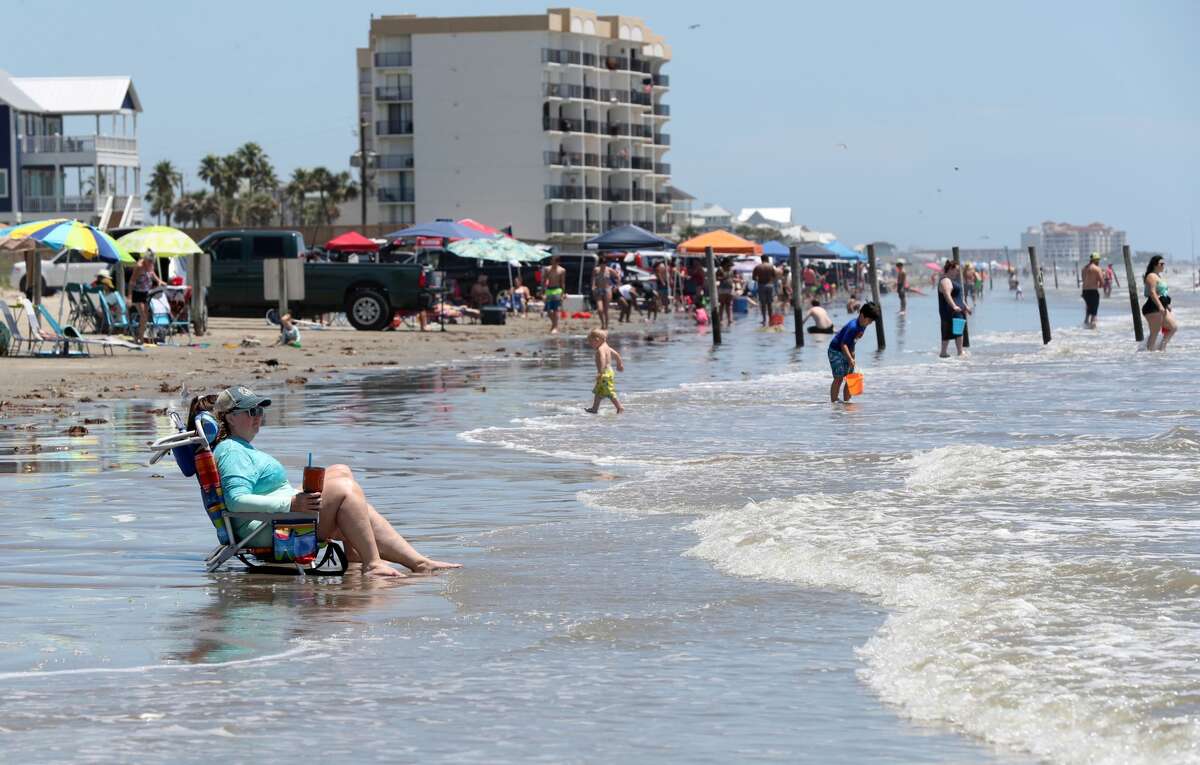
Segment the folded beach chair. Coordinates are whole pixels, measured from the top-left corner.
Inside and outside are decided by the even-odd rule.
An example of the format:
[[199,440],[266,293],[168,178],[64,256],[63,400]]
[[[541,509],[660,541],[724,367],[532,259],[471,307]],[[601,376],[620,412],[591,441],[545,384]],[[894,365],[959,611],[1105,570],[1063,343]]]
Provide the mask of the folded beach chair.
[[[40,304],[35,308],[29,300],[22,296],[20,301],[28,322],[35,333],[49,343],[53,343],[58,350],[56,355],[63,356],[90,356],[89,351],[85,348],[82,340],[66,336],[45,306]],[[42,316],[39,320],[39,311]],[[44,320],[48,321],[43,325]]]
[[11,355],[21,355],[21,346],[26,345],[26,355],[45,357],[57,355],[52,351],[45,351],[42,347],[46,341],[31,328],[26,332],[22,332],[17,319],[6,302],[0,300],[0,313],[2,313],[12,339]]
[[172,315],[170,303],[164,291],[159,291],[151,295],[149,306],[151,315],[148,330],[158,343],[165,343],[172,334],[186,333],[190,343],[190,320],[176,320]]
[[[349,561],[339,541],[320,542],[317,537],[318,513],[295,512],[281,513],[233,513],[225,507],[219,472],[209,442],[217,433],[217,424],[210,414],[197,416],[192,431],[183,430],[181,417],[172,412],[172,418],[180,432],[154,442],[151,465],[171,451],[184,476],[197,476],[205,510],[216,531],[219,544],[205,559],[206,573],[213,573],[235,556],[252,573],[328,576],[341,576],[346,570]],[[270,530],[272,545],[264,547],[248,546],[259,531],[239,540],[235,521],[261,521]]]
[[88,314],[89,308],[88,304],[84,301],[82,293],[85,285],[78,283],[67,283],[64,287],[64,291],[70,307],[70,311],[68,317],[68,325],[77,326],[82,326],[83,322],[89,320]]

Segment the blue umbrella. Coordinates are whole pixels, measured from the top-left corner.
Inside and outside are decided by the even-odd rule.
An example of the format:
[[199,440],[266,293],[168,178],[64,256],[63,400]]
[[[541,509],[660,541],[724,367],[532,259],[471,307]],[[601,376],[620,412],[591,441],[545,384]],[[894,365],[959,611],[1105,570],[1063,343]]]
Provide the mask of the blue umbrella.
[[434,221],[414,225],[386,235],[387,240],[392,240],[425,237],[447,239],[469,239],[488,238],[492,237],[477,230],[461,224],[451,219],[435,219]]
[[617,227],[606,232],[585,242],[586,249],[604,251],[668,250],[675,249],[675,243],[654,234],[638,226],[630,224]]

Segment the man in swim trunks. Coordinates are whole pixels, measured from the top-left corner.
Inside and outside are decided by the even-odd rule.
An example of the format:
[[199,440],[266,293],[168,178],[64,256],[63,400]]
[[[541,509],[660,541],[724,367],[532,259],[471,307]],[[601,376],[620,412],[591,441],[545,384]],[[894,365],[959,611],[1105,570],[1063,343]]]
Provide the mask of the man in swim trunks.
[[663,311],[670,311],[669,298],[669,287],[670,273],[666,260],[662,259],[654,268],[655,282],[655,287],[657,299]]
[[1082,297],[1085,303],[1085,315],[1084,326],[1093,329],[1097,328],[1097,317],[1100,300],[1100,289],[1104,280],[1104,274],[1099,265],[1101,257],[1096,251],[1090,254],[1089,262],[1082,270]]
[[834,334],[834,325],[826,310],[822,307],[819,299],[813,298],[810,307],[803,315],[801,321],[802,326],[811,317],[813,320],[813,326],[809,326],[806,331],[810,334]]
[[545,311],[549,314],[551,323],[550,334],[557,334],[564,292],[566,269],[559,264],[559,255],[553,255],[550,264],[545,270],[543,277],[545,305]]
[[757,297],[762,317],[761,323],[763,327],[768,326],[773,310],[773,304],[777,272],[768,255],[762,255],[760,264],[755,267],[752,273],[753,279],[757,282],[758,288]]

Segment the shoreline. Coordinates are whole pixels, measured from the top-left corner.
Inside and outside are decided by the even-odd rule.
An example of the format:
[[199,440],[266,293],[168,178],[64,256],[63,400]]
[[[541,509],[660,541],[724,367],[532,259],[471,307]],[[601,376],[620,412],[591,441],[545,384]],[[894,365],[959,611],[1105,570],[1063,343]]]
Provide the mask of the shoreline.
[[[596,323],[595,319],[563,320],[558,335],[550,335],[544,316],[510,317],[506,325],[447,324],[445,333],[434,323],[425,332],[408,328],[379,332],[361,332],[345,326],[319,330],[302,328],[301,348],[276,345],[278,330],[261,319],[216,317],[209,320],[209,332],[188,344],[185,337],[174,336],[179,345],[147,346],[144,352],[115,347],[111,357],[94,348],[91,358],[37,357],[17,356],[0,358],[0,417],[11,419],[19,409],[56,409],[108,399],[135,399],[180,394],[182,390],[214,392],[231,384],[300,387],[315,381],[328,382],[342,374],[391,367],[416,367],[489,357],[514,358],[541,356],[541,342],[557,339],[583,343],[582,335]],[[674,322],[664,318],[652,323],[613,324],[609,332],[619,337],[667,330]],[[50,311],[57,311],[57,295],[46,303]],[[17,293],[1,292],[0,299],[9,299]]]

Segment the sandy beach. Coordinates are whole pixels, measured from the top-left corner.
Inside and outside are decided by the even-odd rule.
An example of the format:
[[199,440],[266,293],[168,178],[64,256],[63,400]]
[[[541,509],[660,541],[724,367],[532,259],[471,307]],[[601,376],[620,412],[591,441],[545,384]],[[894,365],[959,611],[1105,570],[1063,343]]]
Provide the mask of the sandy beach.
[[[146,346],[144,352],[117,348],[110,357],[97,351],[89,358],[50,358],[6,357],[0,361],[0,416],[19,402],[49,407],[113,398],[143,398],[180,391],[184,386],[191,391],[214,391],[235,383],[300,386],[348,371],[382,367],[414,366],[480,357],[517,357],[540,354],[532,342],[549,337],[549,323],[541,315],[509,318],[507,325],[447,324],[444,333],[436,323],[423,332],[405,327],[395,331],[361,332],[346,326],[320,330],[303,329],[301,348],[277,345],[278,330],[263,319],[211,317],[208,333],[188,343],[186,336],[174,338],[179,345]],[[558,337],[582,336],[596,320],[563,320]],[[614,325],[613,333],[644,333],[651,325],[640,323]],[[0,298],[12,304],[20,293],[0,289]],[[59,295],[45,299],[48,309],[57,314]]]

